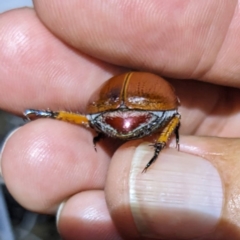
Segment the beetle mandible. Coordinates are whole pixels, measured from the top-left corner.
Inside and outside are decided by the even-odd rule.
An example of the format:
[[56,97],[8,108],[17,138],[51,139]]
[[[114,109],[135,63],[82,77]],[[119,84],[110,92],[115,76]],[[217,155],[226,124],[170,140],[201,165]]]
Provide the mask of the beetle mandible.
[[172,86],[162,78],[154,74],[145,72],[129,72],[113,77],[105,82],[91,98],[87,107],[86,114],[81,114],[63,111],[57,111],[29,109],[25,110],[24,115],[29,121],[38,118],[51,118],[82,125],[89,126],[94,129],[99,134],[93,140],[94,146],[99,139],[105,135],[113,138],[117,138],[123,140],[128,140],[141,138],[159,132],[159,136],[154,145],[154,154],[143,170],[144,173],[157,158],[161,150],[165,147],[170,136],[175,132],[177,146],[179,146],[179,138],[180,116],[178,112],[179,101]]

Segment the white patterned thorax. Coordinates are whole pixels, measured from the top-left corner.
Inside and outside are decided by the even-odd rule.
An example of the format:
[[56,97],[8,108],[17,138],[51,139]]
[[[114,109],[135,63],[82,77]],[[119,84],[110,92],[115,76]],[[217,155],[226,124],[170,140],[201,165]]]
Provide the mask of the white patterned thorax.
[[[178,114],[177,110],[159,111],[151,111],[129,110],[121,110],[111,111],[103,113],[91,114],[87,115],[87,119],[88,118],[92,126],[96,131],[101,132],[109,136],[125,140],[140,138],[151,134],[156,131],[160,128],[173,117]],[[132,130],[128,132],[119,132],[114,128],[110,125],[106,123],[105,119],[118,117],[123,119],[131,117],[140,117],[142,116],[146,116],[148,121],[141,123]]]

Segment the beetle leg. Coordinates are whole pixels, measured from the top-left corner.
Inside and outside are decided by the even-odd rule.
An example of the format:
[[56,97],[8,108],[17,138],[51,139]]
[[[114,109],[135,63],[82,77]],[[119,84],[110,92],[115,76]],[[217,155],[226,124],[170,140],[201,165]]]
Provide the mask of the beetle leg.
[[157,158],[161,150],[165,147],[165,143],[162,143],[158,142],[154,144],[155,152],[154,150],[154,155],[151,159],[147,164],[143,170],[142,173],[145,173],[147,170],[151,165]]
[[177,147],[179,144],[179,134],[178,132],[180,124],[180,115],[178,114],[173,118],[172,118],[163,130],[160,135],[157,141],[154,145],[155,151],[154,150],[154,155],[152,158],[147,164],[143,170],[142,173],[146,172],[147,170],[151,165],[157,158],[162,149],[165,147],[168,140],[174,131],[176,135],[176,139]]
[[104,134],[100,132],[99,131],[98,135],[93,138],[93,143],[95,151],[97,152],[96,143],[100,141],[104,136]]
[[74,113],[70,112],[62,111],[58,111],[54,112],[49,110],[41,110],[27,109],[23,113],[27,120],[34,120],[40,118],[50,118],[57,119],[62,121],[74,123],[75,124],[89,126],[89,122],[88,118],[84,115]]
[[180,121],[179,123],[175,129],[174,133],[175,131],[176,143],[176,147],[179,152],[180,145],[179,142],[180,137],[179,139],[179,135]]

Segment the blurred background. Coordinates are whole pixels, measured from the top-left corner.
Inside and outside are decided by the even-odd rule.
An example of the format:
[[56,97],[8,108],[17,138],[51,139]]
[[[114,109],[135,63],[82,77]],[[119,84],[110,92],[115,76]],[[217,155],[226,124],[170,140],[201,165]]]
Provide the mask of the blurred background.
[[[28,211],[20,206],[12,197],[9,193],[5,185],[3,180],[0,175],[0,240],[57,240],[61,239],[57,232],[55,222],[55,216],[42,215]],[[0,151],[4,140],[10,132],[12,132],[16,128],[24,124],[24,120],[20,118],[0,110]],[[26,7],[32,7],[33,5],[31,0],[0,0],[0,14],[4,12],[15,8]]]

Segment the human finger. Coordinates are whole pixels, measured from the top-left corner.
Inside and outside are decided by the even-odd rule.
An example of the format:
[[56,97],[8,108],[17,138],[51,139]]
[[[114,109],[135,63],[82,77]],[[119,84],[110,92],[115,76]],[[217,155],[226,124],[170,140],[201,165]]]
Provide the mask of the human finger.
[[77,126],[47,119],[32,122],[16,130],[5,143],[1,155],[1,172],[7,187],[12,195],[21,205],[30,210],[45,213],[54,213],[61,202],[73,195],[84,190],[93,189],[103,189],[110,156],[112,155],[111,145],[105,148],[99,144],[96,152],[93,147],[92,138],[93,136],[86,130]]
[[84,52],[99,59],[122,66],[157,72],[164,76],[179,78],[192,78],[232,86],[240,86],[238,77],[240,70],[239,54],[236,50],[238,46],[238,38],[240,34],[239,23],[238,5],[238,1],[185,1],[184,4],[181,0],[169,1],[162,1],[152,0],[147,2],[137,1],[117,1],[93,2],[82,0],[72,0],[67,2],[63,1],[34,1],[35,8],[39,16],[46,26],[67,43]]
[[119,235],[109,214],[105,199],[104,191],[94,190],[89,191],[85,191],[72,196],[64,202],[61,206],[57,216],[57,222],[58,230],[61,236],[65,239],[73,240],[84,239],[118,240],[122,239]]
[[123,146],[117,151],[112,160],[109,168],[109,172],[106,184],[106,198],[110,213],[115,224],[120,233],[127,239],[149,238],[162,239],[212,239],[216,240],[231,239],[239,239],[240,233],[239,224],[238,226],[240,208],[238,203],[239,195],[239,163],[238,159],[239,153],[239,139],[229,139],[209,137],[200,137],[186,136],[181,138],[180,147],[180,153],[175,149],[168,148],[162,151],[157,160],[144,175],[141,171],[153,154],[151,149],[148,144],[136,142]]
[[181,80],[182,81],[176,80],[171,81],[175,89],[180,102],[179,112],[181,116],[181,122],[180,133],[187,135],[202,135],[207,136],[230,137],[234,138],[239,136],[239,117],[240,105],[238,104],[240,100],[240,90],[236,88],[226,87],[197,81]]
[[113,75],[119,73],[122,69],[92,58],[72,48],[60,40],[49,31],[42,23],[32,9],[18,9],[0,15],[0,37],[1,41],[0,48],[1,55],[0,56],[0,82],[1,86],[0,103],[0,109],[9,111],[20,114],[27,108],[38,108],[43,109],[50,108],[54,110],[67,110],[83,112],[90,96],[96,88]]

